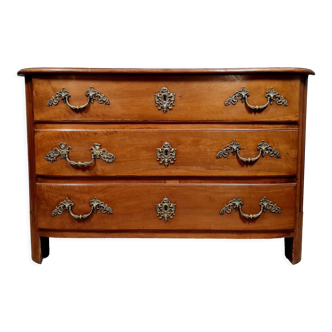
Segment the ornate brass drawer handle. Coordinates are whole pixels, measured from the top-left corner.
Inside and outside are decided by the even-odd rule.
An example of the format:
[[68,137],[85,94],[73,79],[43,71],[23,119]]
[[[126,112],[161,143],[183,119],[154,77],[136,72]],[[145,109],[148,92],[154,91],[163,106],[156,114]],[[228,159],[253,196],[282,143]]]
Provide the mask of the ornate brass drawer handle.
[[71,109],[76,110],[81,110],[85,108],[89,103],[90,101],[92,105],[96,99],[99,104],[101,104],[110,105],[109,101],[104,95],[97,91],[92,87],[89,88],[86,92],[86,97],[88,97],[87,103],[81,106],[72,106],[69,102],[70,95],[68,91],[63,87],[61,91],[58,92],[48,101],[47,106],[53,106],[51,105],[57,106],[60,101],[60,99],[70,107]]
[[160,203],[156,204],[156,208],[157,216],[160,218],[158,219],[163,219],[164,217],[165,224],[168,220],[169,219],[173,219],[174,215],[175,217],[176,204],[171,203],[169,199],[165,196],[163,200]]
[[91,161],[87,162],[80,162],[82,161],[77,162],[71,161],[69,158],[69,150],[72,148],[69,146],[67,147],[65,142],[60,142],[62,143],[59,143],[60,148],[55,147],[52,151],[48,152],[45,156],[46,161],[55,162],[60,155],[61,159],[66,159],[69,164],[73,166],[88,166],[92,164],[95,159],[101,159],[106,162],[109,163],[113,163],[116,159],[114,155],[113,154],[108,152],[105,148],[101,149],[101,144],[97,143],[94,143],[94,146],[89,147],[91,151],[92,149],[92,157]]
[[172,106],[174,106],[175,98],[175,93],[172,93],[164,86],[159,93],[155,94],[155,102],[158,109],[159,110],[163,109],[164,114],[167,113],[168,109],[171,110],[172,110]]
[[257,149],[259,152],[258,156],[254,158],[244,158],[240,156],[239,152],[241,148],[240,144],[238,144],[235,139],[233,142],[229,144],[219,152],[218,152],[216,157],[219,158],[224,157],[224,158],[228,157],[229,153],[233,153],[233,155],[237,154],[237,155],[241,161],[245,162],[250,163],[256,162],[261,156],[264,157],[266,153],[267,154],[271,157],[280,158],[280,154],[273,146],[273,148],[263,140],[258,144]]
[[172,148],[170,144],[166,141],[161,148],[157,148],[156,150],[157,154],[157,161],[160,161],[160,164],[164,163],[166,168],[169,164],[173,164],[176,159],[176,154],[177,150],[176,148]]
[[275,213],[280,214],[281,210],[276,204],[271,201],[270,201],[265,197],[260,201],[259,205],[261,208],[260,212],[256,214],[246,214],[242,212],[242,208],[243,204],[242,200],[237,196],[236,195],[235,199],[229,201],[229,203],[223,207],[220,211],[220,215],[224,215],[226,213],[230,214],[234,208],[236,210],[234,211],[239,211],[242,216],[248,219],[255,219],[259,217],[262,213],[263,212],[265,213],[268,209],[271,213]]
[[72,217],[77,220],[80,220],[88,218],[93,212],[96,213],[99,209],[104,215],[105,213],[109,214],[113,214],[111,207],[108,207],[108,205],[99,200],[95,197],[90,201],[90,204],[91,210],[88,214],[82,215],[77,215],[72,212],[72,208],[74,207],[74,203],[70,200],[69,201],[68,196],[64,201],[60,202],[58,206],[52,211],[52,216],[62,215],[64,211],[65,211],[69,212]]
[[272,105],[274,101],[279,105],[288,106],[287,100],[272,88],[268,90],[265,96],[267,98],[267,102],[265,105],[261,106],[253,106],[249,104],[247,99],[250,95],[248,91],[247,91],[244,86],[242,89],[236,92],[232,95],[226,100],[225,105],[227,106],[231,104],[236,105],[239,100],[240,99],[242,103],[246,103],[249,108],[255,111],[261,111],[265,109],[269,104]]

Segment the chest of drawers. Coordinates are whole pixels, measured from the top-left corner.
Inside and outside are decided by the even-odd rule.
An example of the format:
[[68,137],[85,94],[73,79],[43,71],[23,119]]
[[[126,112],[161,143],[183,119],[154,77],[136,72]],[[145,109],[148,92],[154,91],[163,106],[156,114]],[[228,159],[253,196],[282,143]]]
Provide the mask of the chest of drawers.
[[308,75],[314,74],[311,70],[294,68],[157,70],[125,69],[88,69],[37,68],[21,70],[18,75],[25,76],[27,108],[32,259],[39,264],[49,253],[49,237],[149,237],[196,238],[285,238],[285,255],[294,264],[301,260],[306,102]]

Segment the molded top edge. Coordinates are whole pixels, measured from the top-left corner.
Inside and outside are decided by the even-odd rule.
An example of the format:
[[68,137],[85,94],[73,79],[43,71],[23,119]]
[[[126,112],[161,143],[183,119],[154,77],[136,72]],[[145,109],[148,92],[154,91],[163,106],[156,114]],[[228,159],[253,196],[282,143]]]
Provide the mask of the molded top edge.
[[118,68],[114,69],[106,68],[29,68],[23,69],[18,72],[18,76],[28,76],[46,74],[259,74],[270,73],[311,75],[315,75],[314,71],[304,68],[294,68],[290,67],[288,68],[276,67],[274,68],[247,68],[211,69],[142,69],[122,69]]

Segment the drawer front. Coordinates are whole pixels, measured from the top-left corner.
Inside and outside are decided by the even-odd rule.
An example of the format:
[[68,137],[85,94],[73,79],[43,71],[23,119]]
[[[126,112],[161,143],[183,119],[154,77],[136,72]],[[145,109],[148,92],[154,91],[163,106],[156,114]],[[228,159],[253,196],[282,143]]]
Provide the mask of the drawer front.
[[[297,157],[298,135],[297,129],[276,129],[272,130],[262,129],[253,130],[247,129],[200,129],[176,129],[171,129],[109,129],[87,129],[37,130],[35,134],[36,164],[36,174],[41,175],[64,176],[79,176],[83,177],[92,176],[295,176],[297,169]],[[96,149],[106,149],[104,156],[108,155],[111,159],[104,161],[102,157],[92,161],[92,155]],[[74,162],[92,162],[87,166],[76,167],[70,164],[69,160]],[[69,161],[61,158],[61,151],[65,151]],[[61,149],[59,143],[67,143]],[[93,143],[99,143],[101,147],[96,147]],[[66,150],[70,145],[71,149]]]
[[[300,76],[296,75],[276,75],[130,75],[56,75],[33,78],[33,104],[35,121],[78,121],[159,122],[201,122],[253,122],[270,121],[277,122],[298,121],[299,117],[300,91]],[[71,106],[80,106],[86,104],[91,94],[90,86],[101,94],[93,96],[94,104],[89,103],[83,110],[72,109],[60,99],[67,93],[60,93],[61,97],[57,99],[50,99],[64,88],[71,96],[67,98]],[[265,105],[268,101],[267,93],[271,88],[279,94],[264,110],[256,111],[249,108],[245,102],[241,103],[241,96],[247,96],[248,103],[253,106]],[[236,94],[238,92],[238,102],[234,99],[229,101],[229,105],[225,104],[228,99]],[[173,103],[173,96],[161,91],[163,87],[167,88],[169,93],[175,94]],[[154,97],[161,92],[158,108]],[[281,96],[285,97],[288,106],[277,105],[285,103]],[[243,86],[248,93],[243,92]],[[47,106],[49,101],[52,106]]]
[[[98,185],[78,184],[74,185],[46,184],[37,184],[36,208],[36,217],[39,229],[83,231],[94,230],[221,230],[248,231],[273,230],[290,230],[294,228],[295,212],[295,184],[276,184],[272,185],[258,184],[233,185],[219,184],[130,184],[110,184]],[[270,205],[258,218],[248,219],[232,206],[228,206],[228,214],[223,208],[237,197],[236,201],[243,204],[241,210],[244,215],[256,214],[260,212],[265,202],[270,201]],[[70,199],[72,216],[65,208],[61,209],[66,198]],[[80,220],[79,215],[88,215],[91,211],[90,202],[97,207],[96,213],[92,212],[90,216]],[[109,214],[111,207],[113,214]],[[220,214],[223,210],[225,214]]]

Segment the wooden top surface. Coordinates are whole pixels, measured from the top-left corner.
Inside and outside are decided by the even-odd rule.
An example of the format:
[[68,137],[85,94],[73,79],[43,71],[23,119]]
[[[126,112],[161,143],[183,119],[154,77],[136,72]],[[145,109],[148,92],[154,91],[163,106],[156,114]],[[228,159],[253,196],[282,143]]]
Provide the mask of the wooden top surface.
[[312,70],[303,68],[288,68],[276,67],[274,68],[245,68],[213,69],[128,69],[94,68],[31,68],[23,69],[18,72],[18,76],[49,74],[262,74],[271,73],[312,75],[316,75]]

